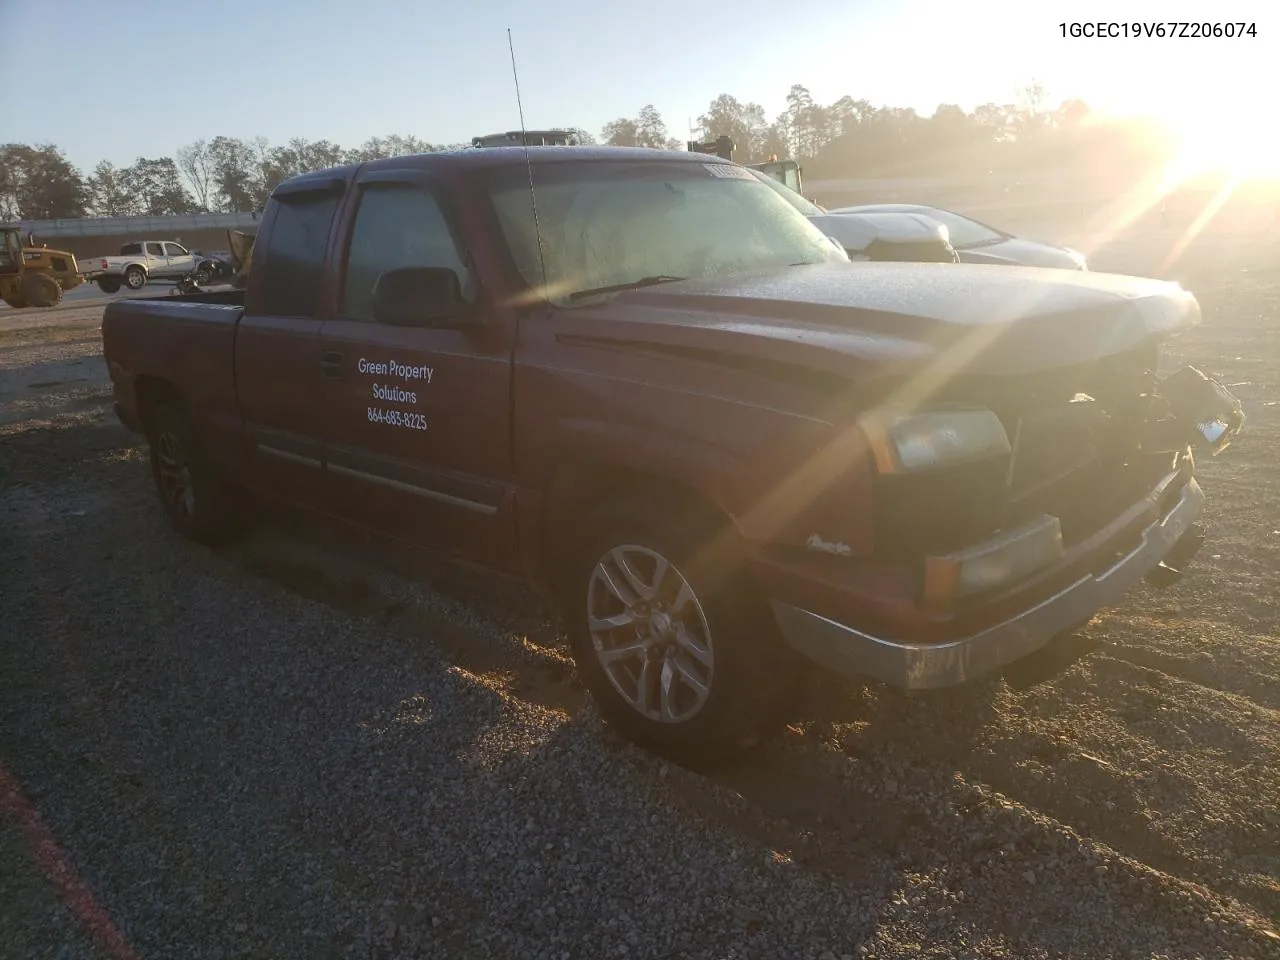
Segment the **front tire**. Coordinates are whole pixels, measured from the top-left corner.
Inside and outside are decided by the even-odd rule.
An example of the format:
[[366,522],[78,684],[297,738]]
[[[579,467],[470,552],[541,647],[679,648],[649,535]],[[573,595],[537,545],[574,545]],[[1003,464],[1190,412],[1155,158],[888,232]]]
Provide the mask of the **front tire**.
[[681,763],[699,767],[733,758],[761,743],[783,726],[802,674],[797,658],[783,645],[771,615],[750,584],[740,543],[729,522],[672,499],[627,498],[601,506],[584,522],[565,580],[565,612],[575,661],[605,720],[629,740]]
[[133,291],[140,290],[147,282],[147,276],[145,272],[142,268],[135,266],[131,266],[125,272],[123,276],[124,285]]
[[230,540],[240,529],[240,519],[233,507],[231,491],[205,458],[190,420],[175,402],[163,402],[151,415],[148,429],[151,469],[158,496],[173,528],[189,540],[208,545],[214,545]]
[[30,306],[41,308],[49,308],[57,305],[62,301],[63,292],[59,283],[50,275],[31,271],[23,276],[21,282],[21,289],[22,299]]

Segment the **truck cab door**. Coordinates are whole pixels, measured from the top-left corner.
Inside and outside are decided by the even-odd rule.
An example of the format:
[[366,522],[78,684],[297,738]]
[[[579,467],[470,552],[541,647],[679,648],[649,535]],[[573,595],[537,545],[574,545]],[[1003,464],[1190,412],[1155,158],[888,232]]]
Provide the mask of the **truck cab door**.
[[509,487],[511,472],[510,405],[515,323],[491,310],[466,329],[390,326],[374,319],[373,286],[384,271],[409,266],[448,267],[456,272],[465,296],[479,286],[449,194],[419,170],[368,170],[357,179],[354,213],[333,264],[339,281],[335,314],[322,328],[319,358],[329,366],[322,404],[326,463],[335,509],[368,527],[491,566],[513,569],[515,538]]
[[327,386],[319,343],[326,288],[325,258],[330,234],[345,185],[342,180],[323,180],[277,189],[263,234],[265,244],[257,265],[260,270],[248,292],[245,312],[238,326],[235,341],[236,386],[244,433],[243,484],[312,509],[324,509],[326,504],[320,419]]
[[162,278],[170,275],[167,266],[167,258],[165,254],[163,244],[159,242],[146,242],[144,248],[145,258],[147,263],[148,275],[152,278]]
[[163,246],[167,262],[167,270],[171,276],[179,277],[184,276],[194,270],[195,265],[194,258],[185,248],[175,242],[165,242]]

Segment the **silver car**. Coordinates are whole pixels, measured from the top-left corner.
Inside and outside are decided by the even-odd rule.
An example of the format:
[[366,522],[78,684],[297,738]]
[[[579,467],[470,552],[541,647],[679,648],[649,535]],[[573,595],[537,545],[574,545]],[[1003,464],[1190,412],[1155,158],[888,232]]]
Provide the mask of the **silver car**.
[[1086,257],[1074,249],[1018,237],[970,218],[945,209],[919,204],[864,204],[830,210],[831,215],[860,215],[890,213],[922,215],[947,226],[950,241],[957,251],[961,262],[1006,265],[1021,265],[1076,270],[1088,270]]
[[926,262],[959,262],[957,251],[948,240],[948,228],[931,218],[911,212],[869,212],[865,214],[838,214],[826,211],[772,177],[753,169],[752,174],[776,192],[844,250],[851,260],[880,260]]

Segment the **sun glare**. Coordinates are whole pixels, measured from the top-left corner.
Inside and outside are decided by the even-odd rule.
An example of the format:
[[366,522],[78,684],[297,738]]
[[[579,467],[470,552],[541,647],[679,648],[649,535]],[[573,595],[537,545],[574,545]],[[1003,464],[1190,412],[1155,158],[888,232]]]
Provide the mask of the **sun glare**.
[[1167,121],[1172,128],[1178,141],[1178,153],[1174,165],[1182,174],[1194,176],[1199,173],[1221,173],[1236,177],[1253,178],[1280,178],[1280,129],[1255,114],[1251,116],[1242,111],[1231,111],[1210,116],[1170,117]]

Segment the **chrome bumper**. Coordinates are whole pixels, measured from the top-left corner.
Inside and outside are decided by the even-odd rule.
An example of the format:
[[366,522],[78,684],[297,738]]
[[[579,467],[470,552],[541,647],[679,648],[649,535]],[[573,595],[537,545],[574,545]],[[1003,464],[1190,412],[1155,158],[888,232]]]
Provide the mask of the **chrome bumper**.
[[[964,638],[942,643],[916,643],[880,638],[777,600],[770,602],[784,639],[796,650],[822,666],[849,677],[871,677],[908,690],[954,686],[994,672],[1043,648],[1051,639],[1121,598],[1167,555],[1203,511],[1204,495],[1194,477],[1188,479],[1175,506],[1143,531],[1140,544],[1104,572],[1085,575],[1062,591],[1008,620]],[[1175,477],[1170,475],[1140,503],[1145,510],[1157,504]]]

